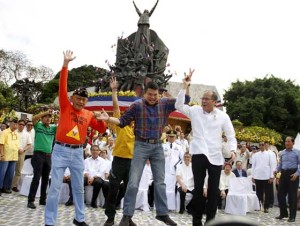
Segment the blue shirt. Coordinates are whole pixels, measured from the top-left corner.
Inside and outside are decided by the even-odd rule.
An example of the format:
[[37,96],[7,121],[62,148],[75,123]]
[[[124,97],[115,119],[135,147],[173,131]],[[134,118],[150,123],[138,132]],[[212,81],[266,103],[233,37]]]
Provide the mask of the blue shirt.
[[298,149],[294,149],[290,150],[284,149],[280,154],[280,160],[279,164],[277,168],[277,172],[281,171],[282,170],[294,169],[298,169],[296,173],[299,177],[300,173],[300,168],[299,170],[300,162],[300,152]]
[[[144,98],[136,101],[128,108],[120,118],[120,127],[122,128],[130,124],[131,121],[134,121],[135,124],[134,129],[135,136],[145,139],[160,139],[162,133],[167,121],[169,114],[175,110],[175,104],[176,98],[162,98],[158,100],[157,104],[153,105],[149,105]],[[190,97],[186,95],[185,100],[186,104],[190,101]]]

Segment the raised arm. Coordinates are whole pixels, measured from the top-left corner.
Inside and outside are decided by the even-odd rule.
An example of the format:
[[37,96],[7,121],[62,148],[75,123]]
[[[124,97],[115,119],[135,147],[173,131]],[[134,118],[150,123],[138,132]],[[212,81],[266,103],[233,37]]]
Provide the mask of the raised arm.
[[142,14],[138,8],[137,7],[134,1],[133,2],[133,3],[137,13],[138,13],[139,16],[143,15]]
[[69,99],[67,93],[67,88],[68,72],[68,68],[69,62],[75,59],[77,57],[73,56],[73,52],[69,50],[68,50],[64,52],[63,53],[64,56],[63,67],[60,74],[59,83],[59,102],[61,110],[63,110],[69,103],[70,105]]
[[113,107],[113,111],[114,115],[120,115],[120,110],[118,102],[117,91],[118,84],[115,76],[112,76],[110,80],[110,87],[112,91],[112,95]]
[[176,109],[182,113],[189,117],[190,113],[189,109],[190,107],[184,104],[185,99],[184,101],[185,93],[186,95],[189,89],[190,84],[192,75],[194,71],[190,69],[188,74],[184,73],[184,77],[182,81],[183,81],[183,87],[180,91],[176,99],[175,106]]
[[151,10],[149,14],[149,16],[150,18],[155,9],[159,1],[160,0],[157,0],[156,4],[154,6]]

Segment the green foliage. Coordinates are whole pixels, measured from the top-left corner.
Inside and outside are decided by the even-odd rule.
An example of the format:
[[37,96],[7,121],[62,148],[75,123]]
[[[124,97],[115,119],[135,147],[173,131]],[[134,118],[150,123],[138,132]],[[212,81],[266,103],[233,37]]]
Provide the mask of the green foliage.
[[225,92],[224,99],[224,104],[230,117],[234,120],[236,119],[243,123],[244,126],[257,126],[270,128],[282,133],[289,134],[294,136],[300,129],[300,90],[299,86],[295,85],[293,81],[289,80],[286,81],[271,75],[265,77],[262,79],[258,79],[251,81],[239,82],[241,81],[234,82],[229,90]]
[[7,86],[4,82],[0,81],[0,109],[2,110],[7,109],[7,111],[9,111],[15,107],[17,103],[16,104],[16,99],[14,97],[13,93],[13,89]]
[[[90,65],[86,65],[76,68],[75,68],[69,71],[68,80],[68,91],[71,91],[76,89],[80,87],[88,87],[95,86],[99,79],[105,75],[106,75],[107,71],[104,69],[100,68]],[[58,88],[60,72],[58,72],[55,77],[54,79],[47,83],[46,83],[40,96],[39,101],[43,103],[52,103],[58,94]]]

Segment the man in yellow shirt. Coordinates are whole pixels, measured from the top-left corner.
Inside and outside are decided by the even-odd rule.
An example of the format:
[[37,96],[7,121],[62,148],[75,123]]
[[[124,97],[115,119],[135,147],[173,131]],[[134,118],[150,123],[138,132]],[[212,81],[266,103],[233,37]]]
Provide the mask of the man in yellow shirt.
[[[110,185],[108,196],[106,200],[106,206],[105,213],[108,218],[104,224],[104,226],[109,226],[114,225],[114,220],[116,212],[116,203],[121,181],[123,181],[125,190],[129,179],[129,175],[131,163],[131,160],[133,156],[134,140],[133,124],[130,125],[123,128],[116,126],[115,125],[115,129],[117,136],[114,149],[112,153],[114,157],[113,159],[112,166],[109,177],[109,181]],[[118,103],[117,93],[117,89],[118,85],[115,76],[110,81],[110,86],[112,91],[113,109],[113,116],[119,118],[121,114],[120,113],[120,109]],[[128,226],[137,226],[131,219]]]
[[8,128],[1,133],[0,138],[0,194],[2,193],[1,192],[5,193],[9,193],[13,192],[11,190],[12,182],[14,174],[16,162],[18,161],[18,149],[19,143],[17,131],[17,126],[18,120],[14,119],[10,121],[10,123],[9,128]]

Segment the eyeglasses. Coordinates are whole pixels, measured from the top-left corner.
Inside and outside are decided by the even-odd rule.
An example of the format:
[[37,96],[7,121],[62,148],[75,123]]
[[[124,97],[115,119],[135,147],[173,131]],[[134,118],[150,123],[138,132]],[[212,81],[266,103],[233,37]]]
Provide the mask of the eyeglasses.
[[25,126],[25,124],[20,123],[17,125],[24,126]]
[[259,146],[264,146],[264,144],[259,144]]
[[32,124],[28,124],[25,126],[34,126]]

